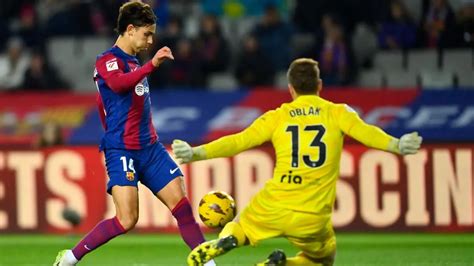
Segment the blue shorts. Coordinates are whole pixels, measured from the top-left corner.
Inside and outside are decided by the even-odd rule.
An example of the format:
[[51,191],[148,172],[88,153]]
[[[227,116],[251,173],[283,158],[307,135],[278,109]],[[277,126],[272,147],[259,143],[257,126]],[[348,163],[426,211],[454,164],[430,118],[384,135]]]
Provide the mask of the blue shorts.
[[110,195],[113,186],[133,186],[138,187],[138,180],[155,194],[168,184],[172,180],[177,177],[183,175],[180,169],[170,156],[162,144],[157,142],[142,150],[108,149],[104,150],[105,156],[106,166],[109,178],[107,186],[107,191]]

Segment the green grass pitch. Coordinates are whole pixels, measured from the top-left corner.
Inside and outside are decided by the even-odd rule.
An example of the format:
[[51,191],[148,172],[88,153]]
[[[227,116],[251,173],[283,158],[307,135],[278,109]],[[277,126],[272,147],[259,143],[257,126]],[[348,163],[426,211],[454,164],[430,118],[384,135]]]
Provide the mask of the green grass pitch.
[[[336,265],[456,265],[474,265],[474,234],[360,234],[338,233],[337,237],[338,245]],[[145,235],[129,234],[113,240],[104,246],[85,257],[79,265],[126,265],[135,266],[158,265],[184,265],[188,250],[178,235],[168,234],[149,234]],[[8,235],[2,234],[0,238],[0,265],[51,265],[58,250],[73,246],[80,238],[69,236],[35,235]],[[287,243],[285,239],[272,239],[261,243],[258,247],[245,247],[234,250],[216,260],[219,265],[251,265],[264,259],[274,248],[283,248],[289,256],[296,253],[296,249]],[[207,235],[208,239],[216,235]]]

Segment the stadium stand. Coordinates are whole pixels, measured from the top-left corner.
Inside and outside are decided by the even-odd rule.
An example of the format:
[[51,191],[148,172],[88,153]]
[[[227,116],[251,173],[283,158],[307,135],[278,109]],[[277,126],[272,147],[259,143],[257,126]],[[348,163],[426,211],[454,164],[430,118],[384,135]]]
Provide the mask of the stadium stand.
[[222,72],[224,73],[219,73],[211,74],[209,78],[208,86],[210,90],[227,91],[234,90],[238,88],[238,84],[234,76],[226,72]]
[[413,72],[421,71],[426,70],[435,70],[439,68],[439,59],[437,50],[427,49],[422,50],[414,50],[408,52],[407,61],[407,70]]
[[376,89],[380,88],[384,86],[384,80],[382,72],[377,70],[364,70],[359,73],[358,82],[358,86],[362,87],[373,88],[371,89]]
[[[447,29],[451,39],[451,43],[428,49],[423,37],[426,33],[423,24],[431,2],[424,0],[400,0],[405,6],[410,17],[417,26],[418,38],[415,49],[409,48],[403,49],[391,47],[380,48],[378,38],[381,24],[390,20],[392,13],[390,1],[368,1],[363,14],[357,15],[332,8],[315,13],[301,14],[297,12],[309,10],[311,6],[331,7],[330,0],[322,0],[317,4],[306,1],[300,1],[290,4],[282,4],[276,1],[283,22],[293,29],[287,43],[290,59],[303,56],[312,57],[321,61],[320,50],[325,37],[321,20],[326,15],[330,15],[342,24],[350,58],[348,62],[350,71],[355,73],[355,78],[344,79],[344,84],[378,88],[388,86],[417,85],[439,88],[449,86],[467,87],[474,86],[472,79],[474,68],[474,55],[472,42],[467,39],[459,41],[459,36],[473,36],[467,22],[460,22],[461,10],[474,4],[469,0],[448,0],[448,4],[459,18],[456,27]],[[69,84],[77,91],[95,91],[91,79],[92,66],[97,53],[112,45],[115,37],[112,31],[115,18],[109,11],[116,8],[116,3],[97,6],[92,2],[86,2],[84,6],[90,5],[91,17],[83,16],[76,24],[91,28],[80,29],[74,28],[64,29],[62,33],[48,33],[44,43],[47,58],[52,65]],[[170,17],[177,17],[183,21],[183,32],[179,38],[191,41],[196,55],[192,56],[197,61],[201,60],[198,45],[194,45],[201,31],[201,18],[210,12],[217,15],[224,37],[230,46],[229,64],[225,74],[218,73],[209,78],[202,88],[210,87],[214,90],[220,88],[227,89],[237,83],[233,76],[243,44],[244,37],[255,32],[258,24],[262,22],[265,8],[258,5],[238,13],[233,13],[223,7],[210,6],[198,1],[169,1],[163,7]],[[23,10],[36,10],[40,26],[35,29],[43,32],[48,28],[59,28],[53,23],[60,23],[38,9],[43,5],[25,9],[18,2],[17,7],[9,5],[10,12],[3,12],[5,17],[1,20],[7,22],[8,33],[5,38],[22,37],[29,36],[21,31],[21,23],[16,16]],[[268,80],[266,85],[280,87],[285,83],[283,74]],[[159,23],[157,38],[158,42],[166,26],[167,20],[165,16]],[[68,15],[67,10],[74,12],[74,5],[65,4],[63,13]],[[102,17],[103,22],[92,19],[97,15]],[[407,77],[407,80],[396,81],[396,77]],[[334,79],[337,87],[341,81]],[[312,25],[301,25],[302,21]],[[312,16],[304,18],[304,14]],[[273,63],[268,66],[275,67]],[[72,62],[71,56],[75,58]]]
[[379,70],[386,72],[397,71],[401,71],[404,67],[404,56],[402,52],[403,51],[380,51],[375,54],[373,68]]
[[418,78],[418,74],[415,72],[413,72],[402,70],[398,71],[390,71],[385,73],[386,82],[386,86],[390,88],[397,89],[404,89],[413,88],[419,85]]

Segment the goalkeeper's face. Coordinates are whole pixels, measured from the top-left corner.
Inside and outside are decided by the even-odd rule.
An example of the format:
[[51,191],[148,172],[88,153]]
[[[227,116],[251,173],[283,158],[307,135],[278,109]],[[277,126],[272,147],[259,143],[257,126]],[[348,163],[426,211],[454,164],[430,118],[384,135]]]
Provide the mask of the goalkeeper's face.
[[136,27],[133,27],[133,29],[131,29],[131,33],[130,35],[133,48],[137,53],[141,51],[146,50],[153,44],[153,40],[156,30],[156,26],[157,25],[154,24],[150,25]]

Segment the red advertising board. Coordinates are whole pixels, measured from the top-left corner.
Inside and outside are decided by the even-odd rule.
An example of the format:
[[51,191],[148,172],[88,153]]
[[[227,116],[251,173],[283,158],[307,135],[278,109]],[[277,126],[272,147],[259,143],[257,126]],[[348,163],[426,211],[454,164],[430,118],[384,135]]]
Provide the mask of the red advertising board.
[[[333,219],[335,227],[340,231],[447,231],[451,232],[474,231],[473,144],[443,144],[425,145],[418,154],[405,157],[368,149],[358,144],[350,144],[343,150],[337,192],[337,198]],[[60,233],[74,231],[84,233],[101,220],[114,215],[114,207],[110,197],[104,192],[107,180],[102,155],[95,146],[85,147],[63,147],[40,150],[0,150],[0,232],[37,232]],[[255,192],[259,190],[272,174],[274,161],[273,150],[269,145],[245,152],[231,158],[221,158],[182,166],[190,199],[195,208],[201,196],[211,190],[225,190],[235,197],[239,209],[243,208]],[[144,187],[140,187],[140,216],[136,232],[176,230],[175,222],[167,209]],[[82,223],[75,229],[63,219],[62,212],[65,207],[73,209],[83,217]]]

